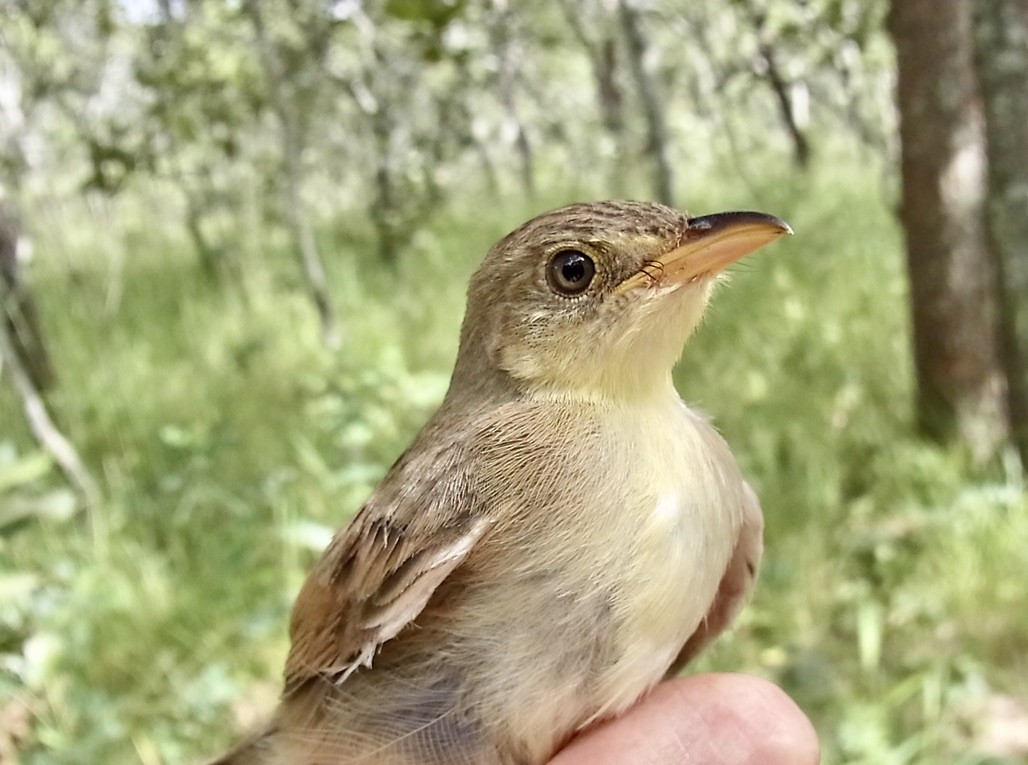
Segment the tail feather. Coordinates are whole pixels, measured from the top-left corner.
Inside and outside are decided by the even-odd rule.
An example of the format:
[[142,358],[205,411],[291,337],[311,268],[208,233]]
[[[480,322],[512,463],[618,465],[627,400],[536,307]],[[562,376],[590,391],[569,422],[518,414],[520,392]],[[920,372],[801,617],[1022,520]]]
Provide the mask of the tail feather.
[[271,765],[271,738],[275,731],[271,729],[266,729],[251,735],[237,745],[227,753],[207,763],[207,765]]

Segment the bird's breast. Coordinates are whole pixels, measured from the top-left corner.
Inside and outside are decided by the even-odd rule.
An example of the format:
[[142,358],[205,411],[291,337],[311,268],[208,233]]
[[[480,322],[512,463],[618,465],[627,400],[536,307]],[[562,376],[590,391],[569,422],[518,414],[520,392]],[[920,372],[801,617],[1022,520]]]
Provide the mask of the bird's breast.
[[[583,407],[519,407],[506,410],[490,422],[478,452],[490,492],[484,497],[498,521],[458,572],[449,594],[440,598],[438,635],[455,646],[452,651],[478,658],[464,670],[483,720],[491,720],[529,747],[529,761],[543,761],[570,733],[594,720],[621,712],[662,677],[709,609],[741,525],[742,481],[731,456],[719,435],[675,398],[653,405],[589,410]],[[416,639],[432,641],[437,632],[423,614]]]
[[619,713],[661,677],[708,611],[733,549],[741,522],[743,482],[729,450],[714,429],[676,400],[673,404],[632,412],[630,422],[620,423],[617,437],[625,449],[619,461],[627,467],[620,490],[611,486],[611,494],[620,498],[604,510],[620,548],[615,600],[617,656],[598,681],[596,717]]

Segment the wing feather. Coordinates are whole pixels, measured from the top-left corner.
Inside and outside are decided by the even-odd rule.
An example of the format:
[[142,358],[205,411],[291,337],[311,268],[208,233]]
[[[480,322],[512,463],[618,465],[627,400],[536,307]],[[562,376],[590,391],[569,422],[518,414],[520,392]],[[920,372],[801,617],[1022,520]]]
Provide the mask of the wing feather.
[[477,505],[464,477],[444,468],[462,464],[462,460],[436,454],[434,464],[420,465],[401,460],[350,524],[337,534],[305,582],[294,607],[290,630],[292,642],[285,673],[285,696],[291,694],[313,677],[328,677],[340,683],[360,666],[369,666],[379,647],[402,631],[422,611],[439,585],[464,561],[492,523]]

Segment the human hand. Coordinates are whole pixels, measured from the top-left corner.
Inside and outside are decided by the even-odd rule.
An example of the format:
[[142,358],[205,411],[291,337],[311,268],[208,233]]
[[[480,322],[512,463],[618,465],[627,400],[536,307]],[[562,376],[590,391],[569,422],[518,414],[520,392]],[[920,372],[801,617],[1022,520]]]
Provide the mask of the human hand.
[[819,746],[815,731],[807,717],[781,689],[766,680],[739,674],[710,674],[677,678],[660,684],[645,698],[621,717],[602,724],[577,737],[551,761],[550,765],[732,765],[816,765],[820,759]]

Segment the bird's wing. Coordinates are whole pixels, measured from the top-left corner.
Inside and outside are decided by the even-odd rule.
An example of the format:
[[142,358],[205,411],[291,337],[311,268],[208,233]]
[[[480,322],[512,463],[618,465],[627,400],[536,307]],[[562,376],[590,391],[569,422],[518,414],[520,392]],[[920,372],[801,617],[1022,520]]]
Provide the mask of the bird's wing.
[[704,619],[686,643],[668,672],[668,676],[674,676],[703,649],[732,623],[752,590],[755,583],[763,549],[764,520],[759,500],[749,484],[744,483],[745,496],[743,520],[737,538],[733,554],[723,575],[716,596]]
[[306,581],[295,603],[290,630],[292,641],[285,672],[285,693],[287,697],[312,677],[325,677],[341,682],[359,666],[369,666],[379,646],[394,637],[421,612],[440,583],[458,567],[489,527],[492,521],[477,508],[465,481],[444,481],[444,485],[424,480],[412,490],[408,483],[396,497],[381,488],[348,526],[338,533]]

